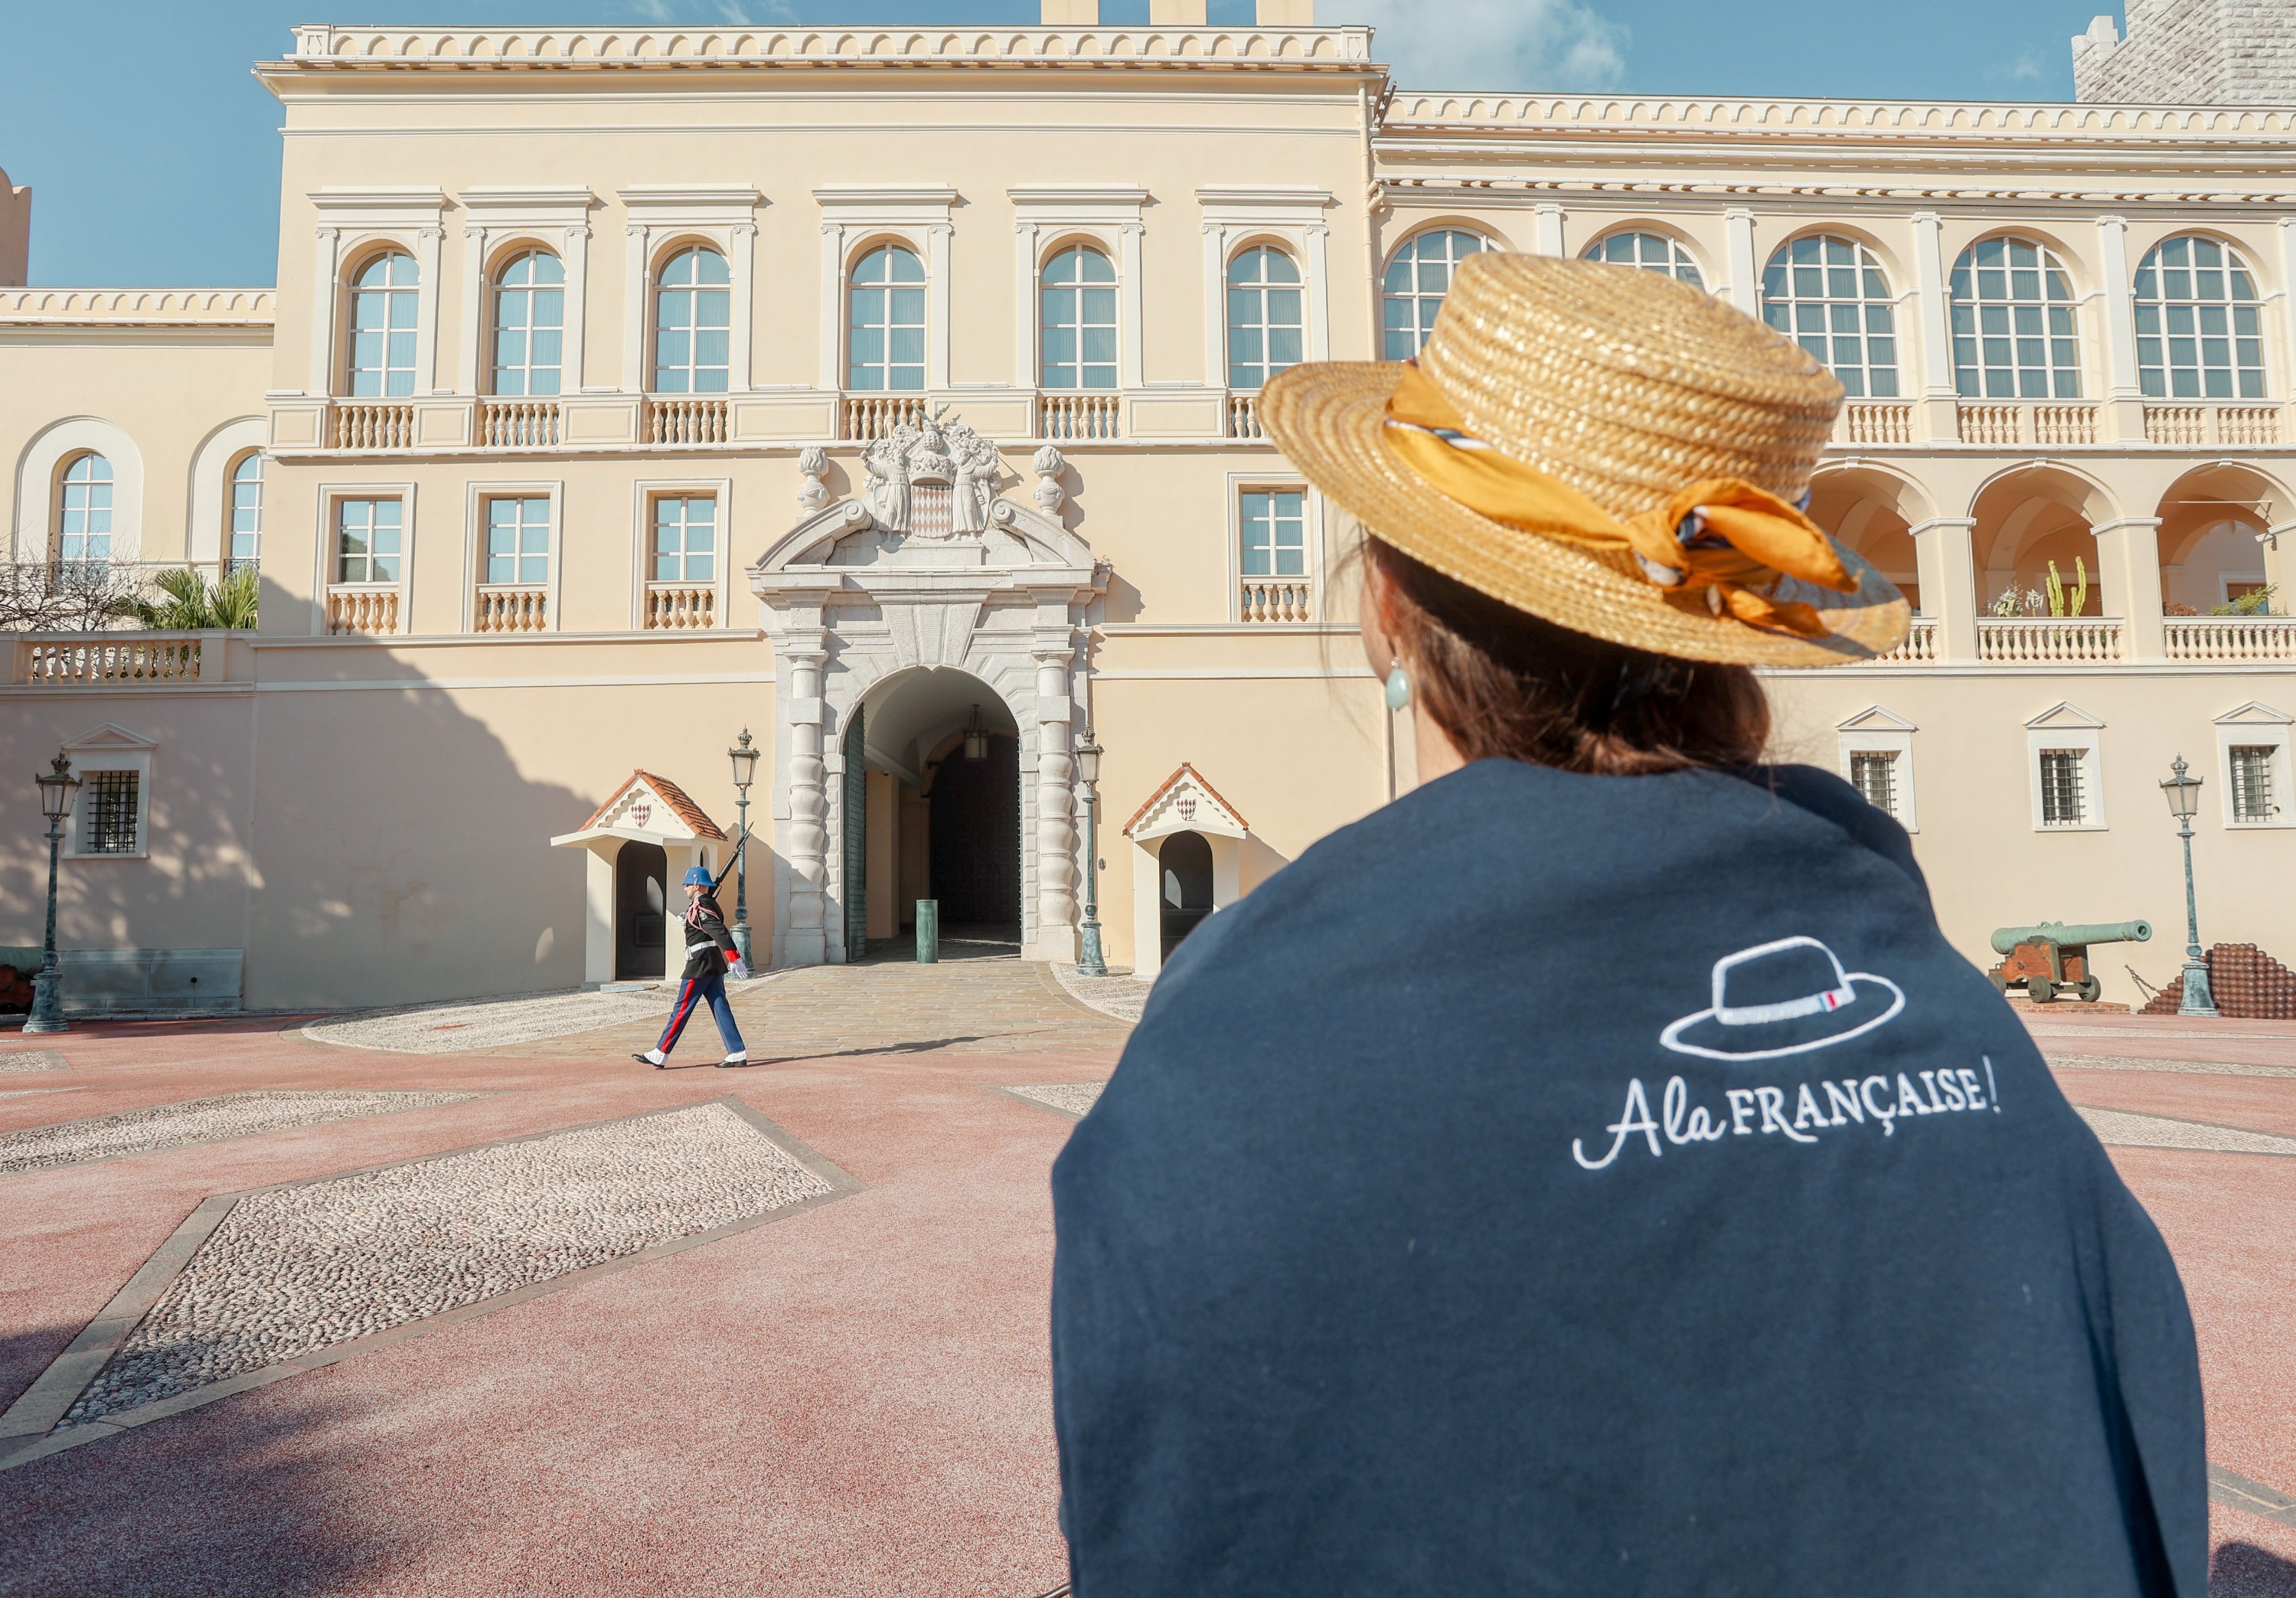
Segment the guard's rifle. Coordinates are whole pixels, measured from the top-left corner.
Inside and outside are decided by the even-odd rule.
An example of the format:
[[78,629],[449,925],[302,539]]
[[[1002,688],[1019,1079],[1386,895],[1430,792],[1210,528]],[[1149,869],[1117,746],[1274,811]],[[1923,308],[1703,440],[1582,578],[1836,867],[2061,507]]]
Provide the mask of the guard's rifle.
[[716,897],[734,873],[751,834],[743,832],[724,871],[716,877],[712,886],[712,897]]

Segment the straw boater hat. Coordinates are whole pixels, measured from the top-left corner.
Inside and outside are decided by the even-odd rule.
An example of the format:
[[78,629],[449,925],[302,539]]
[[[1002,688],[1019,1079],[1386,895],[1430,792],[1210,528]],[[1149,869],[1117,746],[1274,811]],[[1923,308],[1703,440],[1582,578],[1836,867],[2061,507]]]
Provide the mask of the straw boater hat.
[[1267,430],[1299,469],[1385,543],[1476,590],[1573,631],[1675,657],[1753,665],[1815,666],[1851,662],[1895,649],[1907,635],[1909,607],[1893,586],[1804,516],[1810,479],[1843,394],[1838,381],[1798,345],[1690,286],[1642,268],[1487,251],[1462,263],[1425,349],[1415,363],[1322,363],[1291,368],[1268,382],[1259,406]]

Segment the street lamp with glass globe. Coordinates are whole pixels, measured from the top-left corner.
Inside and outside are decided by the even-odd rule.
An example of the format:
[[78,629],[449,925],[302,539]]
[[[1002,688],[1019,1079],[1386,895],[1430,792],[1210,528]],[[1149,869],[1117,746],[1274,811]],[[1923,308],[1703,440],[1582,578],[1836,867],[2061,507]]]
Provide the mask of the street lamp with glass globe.
[[736,890],[736,914],[730,932],[744,967],[749,965],[750,952],[750,931],[746,914],[746,855],[748,793],[761,751],[753,745],[750,733],[745,726],[734,745],[727,750],[732,764],[734,783],[737,789],[738,835],[734,856]]
[[37,776],[42,811],[48,823],[49,859],[45,929],[42,966],[35,979],[35,996],[22,1030],[29,1033],[61,1032],[70,1029],[63,1017],[56,946],[59,858],[63,824],[70,813],[75,795],[84,780],[72,774],[67,756],[60,751],[52,763],[51,772]]
[[2215,1004],[2198,935],[2192,851],[2193,818],[2197,810],[2202,779],[2190,775],[2187,763],[2179,753],[2172,764],[2172,776],[2160,783],[2175,817],[2180,822],[2180,836],[2183,841],[2187,906],[2188,939],[2179,1014],[2212,1017],[2219,1013]]
[[1097,914],[1096,886],[1097,874],[1096,788],[1103,750],[1096,742],[1089,727],[1085,728],[1082,742],[1074,749],[1077,779],[1083,794],[1086,827],[1086,889],[1078,969],[1080,975],[1098,977],[1107,975]]

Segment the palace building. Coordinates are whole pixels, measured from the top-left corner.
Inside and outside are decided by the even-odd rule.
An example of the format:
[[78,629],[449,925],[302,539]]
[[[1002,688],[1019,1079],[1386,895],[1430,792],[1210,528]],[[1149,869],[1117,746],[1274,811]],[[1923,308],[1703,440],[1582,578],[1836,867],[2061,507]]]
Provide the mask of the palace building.
[[[0,290],[0,420],[17,571],[102,582],[176,567],[259,574],[253,631],[23,630],[0,650],[6,940],[38,942],[47,855],[30,777],[61,747],[88,779],[64,845],[62,938],[74,1005],[127,1010],[338,1007],[562,988],[660,973],[666,890],[689,860],[723,867],[741,823],[727,749],[754,738],[747,902],[760,964],[846,961],[906,931],[918,898],[1052,962],[1075,959],[1087,864],[1073,750],[1087,731],[1103,750],[1094,858],[1109,959],[1149,973],[1187,930],[1414,781],[1409,726],[1388,713],[1353,632],[1352,528],[1262,438],[1259,386],[1296,361],[1407,357],[1427,335],[1458,260],[1483,249],[1587,256],[1681,277],[1801,340],[1849,390],[1812,512],[1915,598],[1913,637],[1885,660],[1770,676],[1780,756],[1836,768],[1912,830],[1947,932],[1979,962],[1997,925],[2151,918],[2161,936],[2099,962],[2112,999],[2181,964],[2183,856],[2158,784],[2181,753],[2206,783],[2194,848],[2202,938],[2296,952],[2296,908],[2268,886],[2296,870],[2296,644],[2280,541],[2296,527],[2295,106],[1939,103],[1430,93],[1392,81],[1369,29],[1316,26],[1310,0],[1261,0],[1259,26],[1206,27],[1201,0],[1157,0],[1151,27],[1101,26],[1093,0],[1047,0],[1042,28],[303,29],[257,71],[284,112],[276,288]],[[0,262],[30,196],[0,184]]]

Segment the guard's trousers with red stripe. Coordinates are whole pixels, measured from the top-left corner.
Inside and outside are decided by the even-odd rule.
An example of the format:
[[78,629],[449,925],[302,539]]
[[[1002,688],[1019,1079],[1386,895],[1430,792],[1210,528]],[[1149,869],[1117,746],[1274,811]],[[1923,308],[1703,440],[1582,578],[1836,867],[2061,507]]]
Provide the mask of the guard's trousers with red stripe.
[[694,1010],[706,1002],[716,1021],[728,1055],[742,1052],[745,1046],[739,1032],[726,992],[722,972],[705,977],[686,979],[681,983],[669,1020],[656,1048],[664,1056],[673,1050]]

